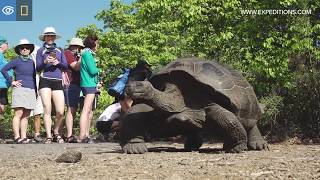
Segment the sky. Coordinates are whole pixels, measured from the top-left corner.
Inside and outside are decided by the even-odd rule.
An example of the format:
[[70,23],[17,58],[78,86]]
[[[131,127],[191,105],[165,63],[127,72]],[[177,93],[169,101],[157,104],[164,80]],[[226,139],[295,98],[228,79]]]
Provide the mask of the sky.
[[[103,23],[95,19],[94,16],[100,11],[104,9],[109,9],[111,0],[33,0],[33,21],[0,21],[0,35],[5,36],[9,42],[10,48],[18,44],[19,40],[25,38],[29,40],[30,42],[41,46],[42,44],[38,37],[42,33],[44,28],[48,26],[52,26],[55,27],[57,33],[63,37],[56,40],[57,46],[63,47],[67,44],[67,40],[75,36],[76,31],[81,27],[91,24],[96,24],[98,28],[103,28]],[[133,0],[120,0],[124,3],[129,3],[133,2]]]

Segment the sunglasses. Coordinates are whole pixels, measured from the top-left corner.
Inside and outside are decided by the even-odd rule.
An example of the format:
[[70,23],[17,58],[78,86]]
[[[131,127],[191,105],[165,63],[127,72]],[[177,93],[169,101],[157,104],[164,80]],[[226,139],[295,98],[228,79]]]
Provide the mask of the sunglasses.
[[25,49],[30,50],[32,48],[29,46],[22,46],[21,45],[20,50],[24,50]]

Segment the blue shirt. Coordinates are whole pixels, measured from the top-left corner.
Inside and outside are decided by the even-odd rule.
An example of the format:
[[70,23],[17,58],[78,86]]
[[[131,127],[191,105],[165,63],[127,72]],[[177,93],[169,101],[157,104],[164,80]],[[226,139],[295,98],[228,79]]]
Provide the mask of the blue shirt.
[[62,70],[67,70],[68,68],[68,64],[66,58],[64,54],[60,49],[56,48],[52,51],[56,53],[56,57],[60,63],[56,65],[50,64],[45,64],[44,61],[50,54],[49,54],[47,49],[44,46],[37,51],[36,62],[36,70],[40,72],[42,72],[41,75],[43,77],[51,79],[55,79],[62,80]]
[[22,57],[17,57],[19,58],[14,59],[8,63],[2,68],[1,72],[6,79],[11,85],[12,81],[12,77],[9,76],[8,71],[12,69],[14,70],[15,74],[15,80],[21,80],[22,86],[23,87],[34,89],[36,88],[35,79],[35,74],[36,76],[34,62],[30,57],[28,60],[22,60]]
[[[1,72],[0,74],[0,88],[6,88],[10,87],[10,83],[8,82],[7,81],[3,75],[2,74]],[[0,52],[0,71],[7,63],[7,61],[4,56],[2,52]],[[13,71],[9,72],[9,75],[12,76],[12,72]]]

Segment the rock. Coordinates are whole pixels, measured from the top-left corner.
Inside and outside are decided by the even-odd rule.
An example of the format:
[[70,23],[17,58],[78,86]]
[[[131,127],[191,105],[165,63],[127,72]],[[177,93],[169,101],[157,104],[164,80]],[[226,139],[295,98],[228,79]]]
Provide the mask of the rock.
[[82,153],[78,151],[73,150],[69,150],[69,151],[63,153],[59,156],[57,157],[55,161],[58,163],[76,163],[80,161],[82,157]]

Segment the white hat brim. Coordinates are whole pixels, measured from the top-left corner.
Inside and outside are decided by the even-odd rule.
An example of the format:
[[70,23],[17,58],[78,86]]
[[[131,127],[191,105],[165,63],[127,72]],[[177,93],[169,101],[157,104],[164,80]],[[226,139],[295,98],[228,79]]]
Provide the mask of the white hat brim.
[[69,44],[69,48],[71,46],[76,46],[85,47],[85,46],[81,44],[75,44],[77,43],[73,44]]
[[56,36],[56,40],[57,39],[61,38],[61,36],[57,34],[41,34],[39,37],[40,40],[43,41],[44,41],[44,36],[49,35],[55,35]]
[[16,46],[15,47],[14,49],[17,54],[20,54],[20,46],[25,45],[30,45],[31,46],[30,53],[30,54],[34,51],[35,45],[33,44],[20,44]]

